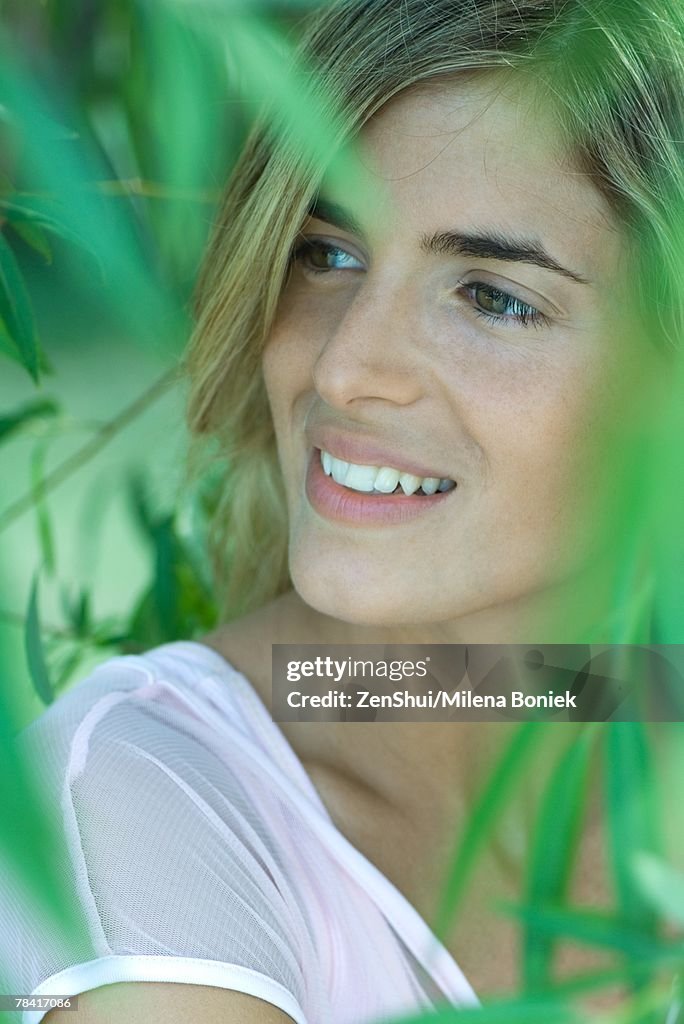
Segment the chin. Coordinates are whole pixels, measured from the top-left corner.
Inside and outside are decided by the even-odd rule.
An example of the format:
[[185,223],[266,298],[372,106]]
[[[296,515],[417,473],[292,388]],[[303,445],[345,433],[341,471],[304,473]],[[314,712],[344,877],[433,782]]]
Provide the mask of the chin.
[[388,595],[367,591],[352,591],[343,586],[337,587],[328,583],[321,586],[320,581],[312,581],[308,575],[303,579],[291,573],[294,588],[305,603],[318,612],[339,621],[360,626],[382,626],[389,627],[419,622],[414,609],[408,609],[399,602],[388,599]]
[[419,593],[408,579],[414,575],[409,572],[392,574],[380,564],[375,565],[350,558],[343,565],[336,559],[317,557],[307,550],[306,556],[303,552],[290,552],[290,575],[294,588],[305,603],[317,611],[338,620],[355,625],[380,626],[386,627],[425,624],[453,617],[453,602],[450,609],[443,606],[443,595]]

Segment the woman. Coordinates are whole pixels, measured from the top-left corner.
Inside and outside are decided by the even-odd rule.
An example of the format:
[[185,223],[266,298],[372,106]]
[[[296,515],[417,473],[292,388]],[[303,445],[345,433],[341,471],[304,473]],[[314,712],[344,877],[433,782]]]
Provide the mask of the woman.
[[[79,1022],[120,1021],[363,1022],[437,1005],[477,1006],[477,994],[506,990],[516,982],[515,930],[490,908],[497,896],[515,900],[525,868],[529,819],[545,777],[540,763],[496,845],[484,855],[467,905],[442,947],[431,932],[451,850],[504,725],[274,723],[269,714],[272,643],[579,643],[653,640],[655,558],[631,512],[647,513],[647,425],[669,395],[681,318],[671,204],[681,196],[684,54],[679,11],[664,2],[655,15],[644,3],[484,0],[342,0],[316,14],[302,49],[320,72],[339,148],[323,167],[271,126],[255,130],[232,180],[200,285],[198,329],[189,355],[192,429],[218,436],[231,473],[217,517],[227,555],[226,606],[243,613],[200,642],[181,642],[104,665],[27,730],[26,743],[44,743],[43,778],[67,831],[62,859],[84,917],[79,942],[58,945],[29,917],[19,981],[27,992],[81,994]],[[593,905],[606,898],[595,813],[582,840],[576,897]],[[343,154],[344,140],[359,136],[358,159]],[[584,962],[567,954],[565,970]]]

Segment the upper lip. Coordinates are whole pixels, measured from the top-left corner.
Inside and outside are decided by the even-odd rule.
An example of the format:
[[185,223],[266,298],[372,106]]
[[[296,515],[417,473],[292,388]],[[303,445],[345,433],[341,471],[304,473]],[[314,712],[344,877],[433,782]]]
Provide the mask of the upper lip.
[[448,474],[444,473],[413,460],[410,456],[378,440],[343,432],[335,428],[319,427],[306,432],[313,447],[327,451],[332,457],[345,461],[366,466],[389,467],[423,478],[454,479]]

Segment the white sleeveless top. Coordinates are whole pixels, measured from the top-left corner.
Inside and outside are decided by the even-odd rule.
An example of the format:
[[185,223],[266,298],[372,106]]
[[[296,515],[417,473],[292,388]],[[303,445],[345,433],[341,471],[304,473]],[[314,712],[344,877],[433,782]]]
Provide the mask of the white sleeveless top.
[[[0,914],[2,972],[11,993],[73,995],[115,982],[156,981],[217,986],[250,994],[278,1006],[298,1024],[359,1024],[442,1005],[477,1006],[479,1001],[452,957],[400,891],[338,831],[298,757],[250,683],[213,650],[198,642],[180,641],[159,646],[143,655],[113,658],[64,695],[19,735],[17,742],[38,772],[39,782],[65,839],[58,866],[66,894],[77,906],[82,927],[75,945],[53,938],[5,868]],[[36,1024],[48,1010],[23,1012],[22,1024]]]

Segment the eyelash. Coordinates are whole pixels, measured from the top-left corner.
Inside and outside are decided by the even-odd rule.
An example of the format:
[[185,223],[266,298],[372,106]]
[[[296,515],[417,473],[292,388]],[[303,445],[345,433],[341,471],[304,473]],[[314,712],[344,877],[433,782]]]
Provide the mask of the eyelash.
[[[293,251],[291,257],[291,262],[295,263],[299,262],[304,263],[307,256],[316,251],[328,255],[335,253],[340,253],[346,256],[351,255],[340,247],[320,240],[306,239],[297,247]],[[339,268],[318,268],[305,264],[307,272],[314,274],[326,274]]]
[[[461,289],[473,303],[473,308],[476,314],[494,325],[506,324],[512,321],[525,328],[531,326],[535,327],[548,326],[550,322],[548,317],[533,306],[502,290],[482,282],[461,283]],[[505,300],[506,306],[513,308],[513,312],[505,315],[492,313],[478,305],[475,296],[476,292],[486,292],[493,300],[500,299]]]
[[[505,325],[513,322],[522,327],[533,327],[547,326],[550,322],[548,317],[537,309],[503,290],[479,281],[471,282],[460,281],[458,287],[459,291],[467,296],[477,316],[496,326]],[[306,263],[306,257],[315,251],[325,255],[340,253],[345,256],[351,256],[343,248],[321,240],[306,239],[293,249],[290,259],[291,264],[300,263],[304,264],[307,273],[318,275],[327,274],[345,268],[318,268]],[[507,306],[514,308],[511,314],[496,314],[482,308],[477,302],[476,292],[484,292],[493,300],[505,300]]]

